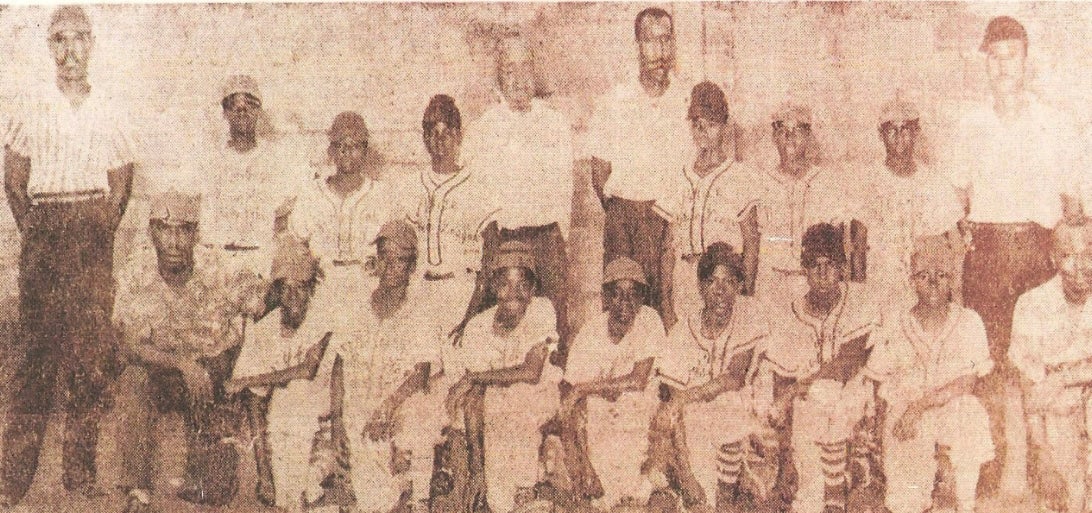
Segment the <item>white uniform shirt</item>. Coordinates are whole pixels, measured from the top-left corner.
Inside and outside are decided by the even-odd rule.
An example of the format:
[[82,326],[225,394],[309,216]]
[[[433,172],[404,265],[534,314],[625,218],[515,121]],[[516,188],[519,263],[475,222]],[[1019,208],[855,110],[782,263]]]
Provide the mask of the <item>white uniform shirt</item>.
[[532,100],[530,111],[525,113],[513,111],[505,104],[497,104],[489,109],[467,129],[463,153],[466,165],[490,187],[487,199],[495,212],[492,216],[500,228],[512,229],[558,223],[563,235],[567,235],[570,223],[573,197],[573,165],[572,126],[565,116],[542,101]]
[[663,210],[668,210],[673,202],[671,196],[677,184],[677,171],[686,165],[687,151],[680,151],[693,145],[690,128],[687,118],[688,92],[677,80],[672,80],[667,90],[659,97],[650,97],[636,79],[619,85],[598,99],[586,137],[586,151],[589,157],[597,157],[611,163],[611,174],[604,186],[604,195],[635,201],[655,201]]
[[299,192],[298,199],[289,219],[289,228],[295,235],[308,242],[311,249],[325,267],[334,261],[365,261],[377,254],[373,242],[381,227],[388,221],[405,217],[392,199],[391,187],[387,183],[366,178],[360,188],[343,198],[331,190],[324,177],[306,181]]
[[1062,217],[1061,193],[1078,195],[1081,182],[1080,160],[1078,156],[1079,140],[1076,129],[1061,112],[1047,106],[1029,93],[1025,111],[1014,120],[1001,120],[989,103],[977,104],[962,117],[955,132],[959,137],[951,150],[952,159],[946,166],[954,186],[968,191],[970,202],[969,221],[984,223],[1011,223],[1034,222],[1048,229],[1053,228]]
[[39,93],[20,98],[13,109],[6,128],[5,143],[11,151],[30,159],[31,167],[27,191],[33,202],[71,201],[104,196],[109,192],[108,171],[136,161],[136,147],[126,115],[95,87],[77,108],[54,86],[43,86]]
[[[1014,313],[1009,358],[1027,379],[1037,383],[1043,381],[1048,373],[1048,368],[1062,364],[1073,363],[1092,358],[1092,304],[1072,305],[1065,299],[1060,275],[1041,285],[1023,294],[1017,301]],[[1067,388],[1058,400],[1058,404],[1080,404],[1082,391],[1077,387]]]
[[765,351],[770,329],[760,303],[752,298],[737,297],[729,323],[722,334],[714,339],[706,338],[702,333],[701,310],[693,312],[671,330],[669,341],[670,351],[665,353],[660,361],[659,370],[665,382],[680,388],[689,388],[706,383],[728,371],[728,367],[734,357],[748,351],[754,350],[746,374],[752,375],[759,355]]
[[202,198],[201,239],[204,244],[221,248],[226,245],[263,248],[272,248],[275,211],[296,196],[308,177],[302,163],[293,163],[279,146],[272,142],[259,140],[258,146],[245,153],[240,153],[225,145],[218,147],[209,155],[207,164],[202,171],[206,173]]
[[955,189],[944,175],[920,163],[916,173],[908,177],[901,177],[894,174],[881,162],[871,168],[870,173],[869,211],[864,220],[868,226],[869,248],[868,262],[869,274],[900,290],[906,289],[914,243],[919,237],[939,235],[955,229],[958,222],[963,216],[963,208]]
[[709,245],[718,242],[727,242],[738,252],[742,250],[742,236],[739,225],[750,209],[758,204],[759,186],[753,169],[730,158],[703,177],[694,172],[692,163],[681,168],[678,192],[673,210],[675,216],[677,252],[681,255],[701,255]]
[[423,274],[433,277],[450,276],[454,278],[465,276],[474,279],[474,273],[480,269],[482,256],[482,231],[493,210],[489,202],[488,186],[480,175],[473,173],[471,167],[465,166],[452,175],[439,175],[427,167],[404,180],[402,196],[408,201],[406,209],[412,223],[418,228],[420,253],[419,267]]
[[800,268],[801,243],[803,235],[809,226],[823,221],[836,224],[856,219],[863,221],[864,187],[867,181],[852,172],[832,167],[813,166],[806,175],[797,179],[782,173],[775,168],[759,174],[762,191],[759,206],[759,222],[762,239],[760,247],[760,266],[765,269],[778,269],[797,272]]
[[872,350],[864,371],[866,376],[881,383],[879,395],[892,404],[905,404],[918,399],[958,378],[972,374],[981,378],[991,371],[994,365],[990,357],[984,324],[976,312],[953,303],[949,307],[948,319],[936,337],[926,333],[915,316],[907,309],[902,309],[885,320],[880,328],[874,331],[869,340]]

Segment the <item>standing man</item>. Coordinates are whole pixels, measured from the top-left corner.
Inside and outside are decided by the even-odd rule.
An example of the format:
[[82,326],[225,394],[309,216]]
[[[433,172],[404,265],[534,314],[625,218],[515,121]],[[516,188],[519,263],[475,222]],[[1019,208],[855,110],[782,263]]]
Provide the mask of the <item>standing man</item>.
[[110,326],[114,289],[112,273],[114,234],[129,201],[134,167],[134,147],[126,120],[100,89],[90,86],[87,70],[94,42],[90,20],[82,7],[62,7],[53,12],[49,27],[49,47],[56,65],[56,86],[43,88],[40,94],[23,99],[10,118],[6,133],[5,192],[23,241],[19,265],[20,315],[26,354],[12,382],[14,400],[9,409],[1,469],[4,485],[2,503],[10,505],[20,501],[33,481],[57,381],[65,387],[66,430],[63,449],[65,489],[89,496],[97,495],[95,463],[101,405],[100,397],[108,381],[114,346]]
[[648,276],[649,292],[646,303],[658,310],[669,330],[676,318],[672,303],[671,282],[674,260],[670,231],[672,198],[678,173],[686,165],[685,152],[679,150],[691,146],[687,121],[682,114],[687,112],[687,91],[673,77],[675,62],[675,36],[672,16],[661,8],[644,9],[636,16],[634,28],[640,66],[638,80],[619,85],[598,100],[594,117],[589,123],[588,150],[592,159],[593,186],[601,199],[605,212],[604,239],[604,265],[624,255],[640,263]]
[[1084,434],[1087,428],[1087,390],[1092,374],[1092,309],[1089,299],[1092,294],[1092,224],[1084,219],[1077,224],[1062,223],[1054,230],[1052,256],[1058,275],[1021,296],[1015,306],[1012,328],[1011,362],[1019,371],[1027,399],[1028,430],[1039,454],[1036,480],[1039,494],[1046,506],[1055,511],[1079,512],[1085,510],[1088,441]]
[[736,161],[731,145],[728,106],[724,93],[719,86],[707,81],[698,84],[692,89],[688,117],[691,125],[694,153],[693,160],[678,170],[679,189],[675,209],[675,234],[677,261],[674,265],[673,293],[676,310],[684,315],[701,308],[703,303],[697,279],[698,261],[711,245],[719,242],[729,244],[734,252],[742,253],[744,269],[740,292],[749,296],[754,289],[759,257],[758,188],[752,168]]
[[[869,259],[870,274],[883,286],[876,288],[887,293],[889,300],[896,301],[907,307],[912,306],[917,299],[907,281],[910,271],[910,262],[915,240],[925,236],[943,235],[954,243],[957,251],[961,251],[962,241],[956,229],[957,222],[963,217],[963,208],[955,189],[946,176],[919,159],[920,113],[914,104],[895,99],[884,106],[879,122],[878,131],[885,148],[886,157],[883,162],[870,171],[872,210],[868,216],[873,229],[872,246],[874,250]],[[959,294],[959,270],[952,275],[954,290]]]
[[[863,246],[864,230],[853,230],[854,221],[862,218],[863,191],[860,184],[866,183],[857,176],[821,162],[811,107],[790,102],[782,105],[772,117],[772,139],[779,155],[778,165],[761,174],[762,189],[759,208],[759,228],[762,238],[762,257],[759,262],[756,296],[773,304],[787,304],[797,298],[806,288],[802,277],[805,273],[800,264],[803,234],[808,226],[818,223],[844,224],[845,245],[850,248]],[[863,278],[853,265],[859,252],[847,253],[847,277],[857,281]]]
[[[229,139],[213,151],[204,170],[209,174],[204,181],[201,244],[222,254],[225,264],[237,269],[244,269],[261,277],[269,277],[274,249],[274,232],[283,229],[285,220],[302,180],[273,141],[258,137],[258,125],[263,116],[261,93],[255,80],[248,75],[231,75],[222,84],[220,102],[229,130]],[[245,392],[251,429],[260,434],[254,450],[257,469],[256,496],[261,503],[268,506],[275,502],[272,471],[265,429],[270,391],[255,388]],[[281,216],[281,225],[277,226],[277,217]]]
[[980,394],[991,417],[992,430],[1001,468],[994,464],[983,472],[984,489],[1018,497],[1026,488],[1026,436],[1022,403],[1015,374],[1007,356],[1014,308],[1019,295],[1045,282],[1054,274],[1049,255],[1051,229],[1065,216],[1080,211],[1074,199],[1080,179],[1075,149],[1079,147],[1075,127],[1065,121],[1063,114],[1043,104],[1025,88],[1028,38],[1024,26],[1010,17],[998,17],[990,21],[980,49],[985,53],[991,96],[989,102],[976,105],[959,120],[950,171],[953,183],[961,190],[967,210],[964,228],[972,242],[964,264],[963,295],[965,304],[979,313],[985,323],[995,370],[981,382]]
[[418,230],[421,243],[419,270],[423,277],[421,299],[429,303],[428,308],[448,333],[460,324],[476,288],[477,274],[482,266],[483,232],[490,211],[487,186],[480,169],[467,165],[462,153],[463,133],[462,116],[453,98],[442,93],[432,97],[422,116],[423,141],[431,159],[431,165],[409,179],[404,197],[413,198],[408,213]]
[[[567,266],[565,243],[570,223],[573,197],[573,157],[571,125],[564,115],[533,96],[535,91],[535,58],[528,42],[518,35],[507,35],[499,43],[497,58],[497,81],[505,102],[492,106],[469,130],[465,149],[469,167],[494,187],[486,197],[494,212],[483,234],[483,262],[489,262],[503,242],[517,240],[530,246],[535,259],[535,273],[539,280],[539,294],[549,297],[554,304],[563,355],[568,339],[566,270]],[[494,303],[496,299],[487,296],[487,276],[480,274],[477,288],[464,319],[464,325],[473,316]],[[518,197],[512,195],[517,188],[520,193]]]

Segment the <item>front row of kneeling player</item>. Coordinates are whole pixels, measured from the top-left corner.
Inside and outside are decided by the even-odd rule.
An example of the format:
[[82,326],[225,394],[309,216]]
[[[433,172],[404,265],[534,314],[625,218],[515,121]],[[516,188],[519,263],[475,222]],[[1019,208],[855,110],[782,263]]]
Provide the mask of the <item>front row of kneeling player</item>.
[[[270,362],[269,367],[292,367],[273,389],[269,428],[277,497],[295,508],[335,505],[372,511],[398,507],[505,512],[550,503],[565,506],[674,508],[680,500],[690,510],[744,511],[788,501],[797,513],[844,511],[854,488],[876,490],[880,471],[887,480],[883,501],[893,513],[920,513],[931,503],[938,445],[951,462],[958,511],[972,511],[979,466],[994,457],[986,412],[970,390],[993,367],[979,315],[953,302],[951,281],[961,263],[946,238],[921,240],[914,254],[909,285],[917,292],[917,304],[900,311],[877,312],[868,292],[844,279],[846,259],[841,229],[825,223],[807,229],[801,258],[809,290],[782,308],[769,308],[739,294],[743,271],[741,257],[725,244],[712,245],[696,265],[702,308],[686,314],[668,334],[655,311],[643,305],[647,282],[639,265],[624,257],[610,263],[603,274],[603,311],[585,322],[561,367],[553,356],[558,338],[551,302],[535,295],[534,259],[520,242],[504,243],[486,270],[496,305],[473,318],[456,348],[416,305],[413,279],[418,244],[410,228],[392,222],[378,234],[378,280],[367,304],[343,306],[365,310],[356,332],[323,332],[324,319],[306,315],[307,297],[318,268],[298,243],[285,239],[275,267],[284,315],[259,320],[254,330],[300,341],[293,362]],[[266,341],[244,346],[241,362],[277,354]],[[237,371],[229,391],[267,381],[249,381]],[[1082,276],[1060,265],[1062,286]],[[1042,385],[1064,390],[1079,378]],[[1049,425],[1053,409],[1042,413]]]

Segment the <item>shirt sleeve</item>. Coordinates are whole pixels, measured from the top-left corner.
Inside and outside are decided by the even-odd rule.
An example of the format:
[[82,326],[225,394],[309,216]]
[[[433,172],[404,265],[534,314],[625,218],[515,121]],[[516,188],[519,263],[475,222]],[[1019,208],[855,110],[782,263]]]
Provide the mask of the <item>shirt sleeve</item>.
[[1013,316],[1011,339],[1010,346],[1008,351],[1009,357],[1015,367],[1028,379],[1034,382],[1039,382],[1045,378],[1046,370],[1042,357],[1038,334],[1042,329],[1039,325],[1033,302],[1029,300],[1029,296],[1025,295],[1019,298],[1016,304]]
[[593,114],[589,119],[584,137],[584,146],[581,158],[597,158],[609,162],[614,159],[611,129],[612,113],[610,107],[610,92],[597,100]]
[[560,338],[557,329],[556,314],[552,303],[549,299],[542,297],[535,297],[527,309],[528,335],[524,342],[525,346],[523,349],[524,355],[536,345],[549,340],[548,347],[551,351],[555,349]]
[[129,116],[122,111],[116,111],[116,115],[109,120],[109,126],[102,128],[107,132],[108,136],[104,142],[105,159],[107,169],[117,169],[129,164],[134,164],[138,162],[139,147],[129,120]]
[[[977,313],[972,310],[966,309],[963,314],[968,315],[965,324],[966,332],[959,347],[963,353],[964,368],[974,373],[974,375],[981,378],[990,373],[995,368],[989,352],[987,335],[983,322]],[[950,363],[957,363],[959,359],[952,359]]]
[[880,329],[875,330],[870,336],[869,344],[873,347],[863,370],[865,376],[877,382],[886,382],[898,370],[899,364],[898,338],[898,332],[891,326],[897,323],[897,318],[887,318]]
[[588,325],[583,328],[574,339],[569,351],[564,372],[563,379],[572,384],[587,382],[597,378],[599,374],[599,368],[596,364],[599,360],[594,353],[593,349],[596,342],[588,333]]

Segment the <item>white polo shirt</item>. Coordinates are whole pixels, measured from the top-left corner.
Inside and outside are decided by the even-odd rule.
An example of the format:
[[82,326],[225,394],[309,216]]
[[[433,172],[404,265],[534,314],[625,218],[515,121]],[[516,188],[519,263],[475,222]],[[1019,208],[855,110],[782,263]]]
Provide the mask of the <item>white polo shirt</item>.
[[108,171],[136,161],[136,146],[127,117],[120,108],[95,87],[77,108],[55,86],[49,85],[18,99],[7,121],[4,141],[9,150],[30,159],[31,167],[27,191],[33,203],[46,202],[65,202],[104,196],[109,192]]
[[1044,104],[1031,94],[1027,94],[1027,107],[1019,116],[1012,120],[999,118],[990,103],[977,104],[964,113],[957,126],[957,139],[952,146],[946,170],[955,186],[967,190],[970,201],[969,221],[984,223],[1014,223],[1033,222],[1051,230],[1062,217],[1061,193],[1078,196],[1082,178],[1079,154],[1080,147],[1076,127],[1064,114]]
[[512,229],[558,223],[563,235],[567,235],[571,219],[573,195],[573,155],[571,123],[563,114],[538,99],[531,101],[531,109],[527,112],[512,111],[505,103],[493,105],[477,120],[467,127],[463,151],[464,160],[471,173],[480,175],[483,183],[489,186],[486,198],[493,212],[491,219],[497,221],[500,228]]
[[611,174],[604,186],[605,196],[637,201],[656,201],[663,210],[668,210],[673,202],[670,196],[674,192],[678,170],[686,165],[687,150],[693,143],[687,118],[688,90],[674,78],[662,95],[654,98],[648,95],[636,79],[618,85],[597,100],[594,114],[590,121],[586,138],[586,154],[611,162]]

